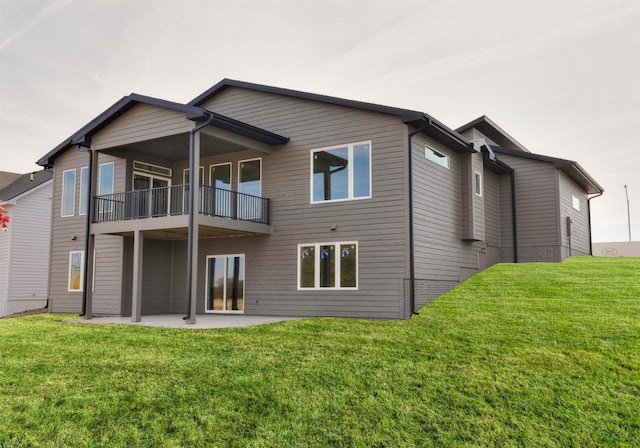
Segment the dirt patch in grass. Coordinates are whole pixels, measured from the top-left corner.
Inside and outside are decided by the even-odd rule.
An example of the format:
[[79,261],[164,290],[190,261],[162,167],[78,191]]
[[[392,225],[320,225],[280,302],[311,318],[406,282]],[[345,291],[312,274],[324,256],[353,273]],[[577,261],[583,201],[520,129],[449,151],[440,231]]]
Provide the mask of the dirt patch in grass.
[[1,316],[0,319],[19,317],[33,315],[46,313],[48,312],[48,308],[40,308],[38,309],[34,309],[12,314],[5,316]]

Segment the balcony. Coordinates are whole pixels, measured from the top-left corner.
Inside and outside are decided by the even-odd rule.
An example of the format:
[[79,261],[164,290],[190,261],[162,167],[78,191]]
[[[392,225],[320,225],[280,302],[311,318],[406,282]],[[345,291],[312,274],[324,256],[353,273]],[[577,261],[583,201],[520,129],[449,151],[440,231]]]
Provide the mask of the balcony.
[[[164,230],[168,239],[181,239],[186,236],[187,216],[189,212],[188,196],[189,192],[189,185],[171,186],[104,195],[94,197],[93,222],[99,233],[129,235],[132,228],[141,228],[147,230]],[[258,233],[270,233],[270,199],[208,186],[201,186],[196,200],[198,208],[199,226],[208,228],[209,236],[219,236]],[[144,219],[145,225],[137,224]],[[211,231],[216,227],[219,231]]]

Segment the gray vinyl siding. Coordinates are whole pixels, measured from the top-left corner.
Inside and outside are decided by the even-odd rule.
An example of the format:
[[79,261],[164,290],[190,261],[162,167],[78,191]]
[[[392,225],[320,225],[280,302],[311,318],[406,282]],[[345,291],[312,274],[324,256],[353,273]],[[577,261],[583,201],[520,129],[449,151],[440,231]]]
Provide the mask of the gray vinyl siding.
[[[590,254],[590,238],[589,231],[587,193],[580,187],[568,176],[564,172],[557,170],[559,183],[560,221],[560,234],[562,249],[562,259],[570,256]],[[573,208],[572,200],[572,196],[577,197],[580,202],[579,211]],[[567,217],[571,218],[572,222],[571,227],[571,237],[567,233]]]
[[[49,272],[49,288],[50,310],[54,312],[80,312],[82,304],[82,292],[68,292],[69,268],[69,255],[71,251],[84,251],[85,237],[86,215],[79,215],[80,205],[80,169],[88,165],[88,157],[86,153],[79,152],[75,146],[55,158],[53,185],[51,249]],[[96,239],[96,278],[94,294],[94,314],[121,314],[121,305],[119,297],[122,267],[122,258],[115,255],[122,252],[122,238],[117,236],[98,235]],[[69,169],[76,169],[74,216],[61,217],[62,183],[62,173]],[[100,154],[98,164],[114,161],[114,191],[122,191],[125,173],[125,164],[123,160]]]
[[518,253],[518,261],[523,262],[548,261],[561,261],[561,250],[558,238],[559,232],[558,225],[559,221],[557,188],[558,184],[555,168],[552,163],[504,154],[500,154],[498,158],[515,170],[516,202]]
[[6,315],[26,310],[40,308],[46,306],[47,294],[49,259],[50,233],[51,181],[18,198],[15,205],[11,206],[12,213],[8,232],[3,232],[10,240],[11,249],[7,267],[8,273],[6,288]]
[[[418,308],[478,272],[483,243],[463,240],[461,217],[465,203],[463,198],[462,165],[468,161],[468,157],[458,154],[428,137],[418,134],[413,138],[414,176],[414,227],[415,249],[416,301]],[[424,148],[425,144],[450,157],[450,168],[447,169],[424,158]]]
[[511,189],[511,176],[508,174],[498,176],[499,200],[499,207],[498,214],[500,233],[499,247],[501,248],[501,262],[514,262],[513,225],[513,213]]
[[137,104],[121,115],[118,119],[101,129],[92,139],[92,149],[99,150],[111,147],[168,136],[180,133],[190,132],[194,123],[186,119],[184,113],[146,104]]
[[[393,318],[404,318],[402,280],[406,277],[405,184],[405,160],[404,145],[406,128],[397,117],[236,88],[228,88],[204,106],[214,111],[289,137],[290,143],[276,149],[272,155],[249,152],[216,158],[220,162],[262,156],[263,179],[262,195],[271,199],[273,234],[267,237],[203,240],[200,244],[200,274],[199,310],[203,307],[205,255],[246,253],[247,290],[246,313],[321,316],[343,316]],[[310,150],[360,141],[372,141],[372,198],[342,202],[310,204]],[[297,244],[341,242],[358,241],[359,289],[355,291],[297,291]],[[237,167],[234,162],[233,175],[237,183]],[[337,226],[337,230],[331,231],[331,225]]]
[[171,264],[172,242],[167,240],[159,240],[145,239],[143,248],[144,256],[142,286],[142,313],[147,315],[154,314],[162,314],[171,312]]

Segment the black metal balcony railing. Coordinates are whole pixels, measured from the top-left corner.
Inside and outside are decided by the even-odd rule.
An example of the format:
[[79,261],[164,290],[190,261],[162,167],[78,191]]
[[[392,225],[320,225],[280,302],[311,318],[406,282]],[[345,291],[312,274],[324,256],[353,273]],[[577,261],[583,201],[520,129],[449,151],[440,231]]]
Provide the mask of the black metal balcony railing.
[[[94,197],[94,209],[93,222],[97,223],[146,218],[189,214],[188,201],[189,185],[178,185],[149,189],[132,191],[99,196]],[[200,191],[196,199],[199,214],[221,217],[238,220],[270,224],[269,199],[208,186],[200,186]]]

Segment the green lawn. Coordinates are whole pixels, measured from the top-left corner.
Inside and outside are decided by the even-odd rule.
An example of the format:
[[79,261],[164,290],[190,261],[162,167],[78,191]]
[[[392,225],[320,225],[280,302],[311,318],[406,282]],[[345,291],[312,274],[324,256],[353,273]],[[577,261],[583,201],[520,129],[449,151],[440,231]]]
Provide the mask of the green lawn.
[[463,446],[638,446],[640,435],[640,259],[572,258],[560,264],[498,265],[474,277],[426,307],[410,321],[373,321],[338,319],[311,319],[247,328],[210,330],[178,330],[128,326],[89,325],[61,322],[70,316],[48,314],[0,320],[0,446],[154,446],[344,447]]

